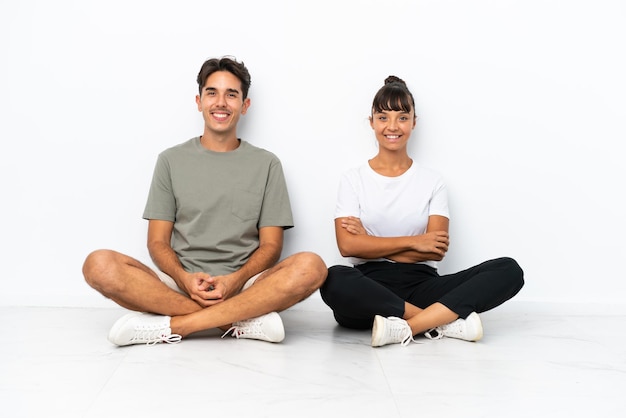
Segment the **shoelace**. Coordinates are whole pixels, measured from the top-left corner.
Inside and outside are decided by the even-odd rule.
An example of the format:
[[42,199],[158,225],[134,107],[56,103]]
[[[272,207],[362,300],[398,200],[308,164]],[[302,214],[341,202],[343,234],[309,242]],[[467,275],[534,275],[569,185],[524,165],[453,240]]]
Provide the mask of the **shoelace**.
[[158,340],[155,340],[147,343],[147,345],[153,345],[162,342],[166,343],[171,344],[179,343],[182,339],[182,336],[178,334],[171,334],[168,336],[161,335]]
[[417,343],[414,339],[411,330],[408,326],[405,321],[399,318],[393,317],[389,317],[388,320],[393,325],[389,331],[391,340],[396,341],[400,341],[402,346],[406,346],[411,342]]
[[256,320],[252,320],[250,321],[244,321],[237,323],[240,325],[234,325],[230,328],[223,334],[221,338],[223,338],[232,332],[233,336],[239,339],[241,335],[252,336],[264,336],[264,335],[261,329],[261,324]]
[[135,335],[132,339],[132,341],[146,341],[146,345],[154,345],[158,343],[163,342],[170,344],[177,343],[182,340],[182,336],[178,334],[174,334],[166,335],[163,334],[163,328],[154,328],[150,327],[146,329],[137,330]]
[[401,346],[406,346],[410,344],[410,342],[413,342],[417,344],[417,343],[414,339],[410,332],[409,332],[408,336],[405,337],[401,343]]

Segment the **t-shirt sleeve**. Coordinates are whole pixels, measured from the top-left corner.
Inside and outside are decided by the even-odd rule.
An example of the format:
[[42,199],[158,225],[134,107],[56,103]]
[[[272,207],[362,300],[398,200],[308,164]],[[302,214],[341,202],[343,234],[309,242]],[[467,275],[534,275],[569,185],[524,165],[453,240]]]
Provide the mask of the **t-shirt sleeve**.
[[443,216],[449,219],[449,212],[447,192],[447,188],[442,178],[440,176],[434,185],[432,195],[429,206],[429,215],[436,215]]
[[353,172],[346,172],[341,176],[338,188],[335,211],[335,219],[349,216],[360,217],[360,205],[356,186],[355,177]]
[[294,226],[293,218],[288,191],[281,162],[276,157],[271,164],[268,176],[267,186],[265,190],[261,211],[258,223],[259,228],[267,226],[279,226],[288,229]]
[[174,222],[176,217],[176,204],[173,191],[169,165],[166,158],[161,154],[158,158],[155,167],[147,201],[143,215],[143,219],[153,219],[164,220]]

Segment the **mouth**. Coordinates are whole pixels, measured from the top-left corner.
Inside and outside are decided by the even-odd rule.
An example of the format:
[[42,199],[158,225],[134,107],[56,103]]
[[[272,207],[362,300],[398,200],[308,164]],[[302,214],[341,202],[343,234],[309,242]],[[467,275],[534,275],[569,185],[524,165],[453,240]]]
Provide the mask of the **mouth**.
[[399,135],[385,135],[385,138],[389,141],[394,142],[399,140],[401,136]]
[[217,111],[215,112],[211,112],[211,114],[216,121],[221,122],[225,121],[229,118],[230,114],[231,113],[221,111]]

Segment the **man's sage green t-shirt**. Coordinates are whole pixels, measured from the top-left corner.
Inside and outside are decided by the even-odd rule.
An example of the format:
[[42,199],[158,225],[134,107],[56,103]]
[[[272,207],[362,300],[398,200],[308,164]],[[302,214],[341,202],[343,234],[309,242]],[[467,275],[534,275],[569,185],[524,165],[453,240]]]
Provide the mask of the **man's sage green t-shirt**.
[[238,148],[229,152],[216,152],[205,149],[200,143],[201,138],[197,137],[161,152],[158,157],[143,218],[170,221],[174,223],[171,244],[185,270],[192,272],[202,271],[214,275],[224,275],[238,270],[259,246],[259,227],[278,226],[287,229],[294,226],[288,192],[280,160],[272,153],[241,140]]

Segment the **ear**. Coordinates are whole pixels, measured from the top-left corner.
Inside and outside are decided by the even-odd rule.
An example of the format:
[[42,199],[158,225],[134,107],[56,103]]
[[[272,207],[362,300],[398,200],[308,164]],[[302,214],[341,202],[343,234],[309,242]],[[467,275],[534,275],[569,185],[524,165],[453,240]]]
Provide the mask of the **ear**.
[[247,111],[251,103],[250,98],[246,98],[243,103],[241,114],[246,114]]
[[373,130],[374,129],[373,122],[373,116],[369,116],[368,120],[369,119],[370,126]]
[[202,110],[201,106],[201,102],[200,95],[196,95],[196,102],[198,110],[199,111],[201,112]]

